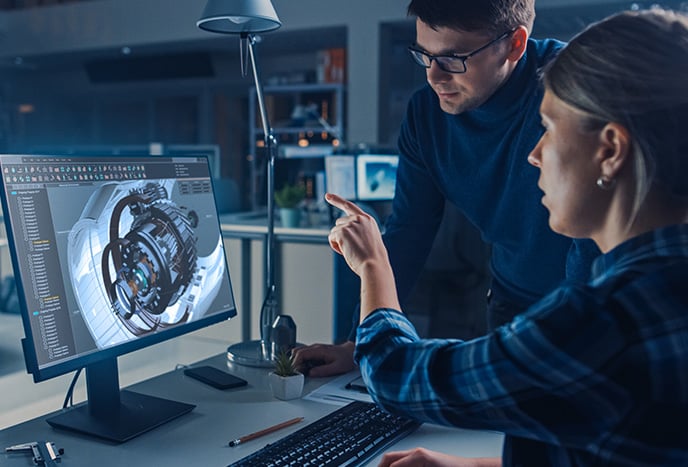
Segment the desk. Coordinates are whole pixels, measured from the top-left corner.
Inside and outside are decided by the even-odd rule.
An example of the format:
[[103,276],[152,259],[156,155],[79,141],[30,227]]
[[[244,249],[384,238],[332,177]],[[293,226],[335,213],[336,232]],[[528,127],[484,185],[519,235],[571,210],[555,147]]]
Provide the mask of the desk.
[[[198,363],[225,368],[249,381],[249,385],[243,388],[224,391],[218,390],[183,375],[181,370],[166,373],[128,388],[136,391],[198,405],[193,411],[123,444],[119,445],[72,433],[51,428],[42,417],[0,431],[0,464],[4,467],[27,467],[33,465],[30,455],[4,453],[5,446],[40,440],[50,441],[65,449],[61,465],[65,467],[152,466],[225,466],[294,431],[334,410],[337,406],[304,400],[280,401],[274,398],[269,390],[266,369],[236,366],[227,362],[226,356],[222,354]],[[454,429],[425,424],[417,431],[393,446],[394,450],[422,446],[443,452],[472,457],[501,455],[503,436],[496,433]],[[231,448],[226,445],[230,440],[292,418],[304,416],[306,421],[256,440]],[[304,394],[311,391],[327,380],[307,378]],[[368,464],[378,465],[379,456]]]

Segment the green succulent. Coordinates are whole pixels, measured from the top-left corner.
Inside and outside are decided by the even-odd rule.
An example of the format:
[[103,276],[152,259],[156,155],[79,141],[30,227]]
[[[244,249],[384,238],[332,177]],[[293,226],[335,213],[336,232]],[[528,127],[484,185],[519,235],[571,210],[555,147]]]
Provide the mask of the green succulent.
[[301,184],[290,185],[292,184],[286,184],[281,189],[276,191],[274,198],[278,207],[283,208],[294,208],[305,198],[306,192],[305,186]]
[[294,363],[294,359],[293,355],[289,352],[281,351],[274,359],[274,373],[282,377],[291,376],[298,374],[298,370]]

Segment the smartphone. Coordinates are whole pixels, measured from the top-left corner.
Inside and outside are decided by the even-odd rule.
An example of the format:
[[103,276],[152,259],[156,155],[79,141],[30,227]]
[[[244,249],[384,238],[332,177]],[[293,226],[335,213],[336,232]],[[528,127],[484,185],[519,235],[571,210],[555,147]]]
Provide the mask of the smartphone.
[[235,388],[247,385],[247,381],[224,371],[211,366],[199,366],[201,367],[188,368],[184,370],[184,374],[219,389],[226,389]]
[[349,390],[352,390],[367,394],[368,393],[367,388],[363,380],[360,376],[346,384],[345,388]]

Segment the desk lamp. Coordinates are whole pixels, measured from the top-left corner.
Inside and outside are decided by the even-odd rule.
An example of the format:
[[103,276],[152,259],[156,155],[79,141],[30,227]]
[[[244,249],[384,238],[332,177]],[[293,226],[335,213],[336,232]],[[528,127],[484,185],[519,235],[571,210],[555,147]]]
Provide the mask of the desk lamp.
[[249,60],[254,81],[267,154],[267,220],[266,275],[266,291],[260,314],[260,340],[244,342],[232,345],[228,349],[228,359],[233,362],[249,366],[268,367],[273,365],[270,341],[271,326],[278,315],[274,267],[274,195],[275,187],[274,174],[275,156],[277,152],[277,143],[268,120],[264,99],[262,86],[259,79],[255,55],[256,34],[278,29],[281,23],[270,0],[209,0],[200,19],[196,23],[199,28],[211,32],[225,34],[235,34],[240,36],[240,47],[242,74],[246,76],[247,61]]

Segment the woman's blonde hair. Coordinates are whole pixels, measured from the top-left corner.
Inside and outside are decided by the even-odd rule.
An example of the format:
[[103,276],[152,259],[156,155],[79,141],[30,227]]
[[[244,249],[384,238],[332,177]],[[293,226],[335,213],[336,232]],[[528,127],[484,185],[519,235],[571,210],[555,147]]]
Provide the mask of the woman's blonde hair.
[[589,127],[602,126],[608,122],[615,122],[624,126],[632,134],[633,166],[636,182],[635,199],[630,219],[634,218],[650,190],[659,189],[669,200],[686,205],[688,199],[688,16],[667,10],[654,9],[645,11],[619,13],[592,25],[576,36],[543,71],[544,86],[560,99],[587,114]]

